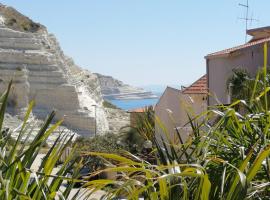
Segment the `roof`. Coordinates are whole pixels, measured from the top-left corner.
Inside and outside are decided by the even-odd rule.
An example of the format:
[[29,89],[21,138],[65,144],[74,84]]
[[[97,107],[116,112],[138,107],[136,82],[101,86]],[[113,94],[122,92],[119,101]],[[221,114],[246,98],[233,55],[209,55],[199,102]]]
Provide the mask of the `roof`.
[[262,39],[260,39],[255,41],[251,40],[251,41],[245,44],[231,48],[220,51],[213,53],[209,54],[204,58],[210,58],[220,56],[228,55],[236,51],[244,49],[250,47],[265,43],[265,42],[269,42],[270,41],[270,37]]
[[205,75],[203,76],[188,87],[187,87],[184,89],[182,91],[183,94],[208,94],[207,83],[207,76]]
[[270,37],[270,27],[268,26],[266,27],[262,27],[254,29],[247,30],[247,34],[253,37],[251,41],[253,41],[261,39]]
[[144,106],[143,108],[138,108],[127,111],[130,113],[143,113],[145,110]]
[[130,113],[142,113],[146,111],[147,107],[153,106],[152,107],[154,108],[156,106],[151,105],[149,106],[147,106],[143,107],[130,110],[127,111]]
[[180,95],[181,91],[181,90],[168,86],[166,88],[160,97],[157,103],[156,104],[157,107],[159,104],[165,96],[166,94],[169,90],[173,91],[178,94],[179,93]]

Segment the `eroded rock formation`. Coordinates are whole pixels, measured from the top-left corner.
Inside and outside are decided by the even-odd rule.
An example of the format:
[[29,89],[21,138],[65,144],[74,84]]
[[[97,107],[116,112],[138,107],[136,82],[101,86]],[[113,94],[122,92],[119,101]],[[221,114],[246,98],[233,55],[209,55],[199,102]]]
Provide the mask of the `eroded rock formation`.
[[[39,119],[44,119],[52,109],[57,111],[56,120],[64,118],[64,125],[68,128],[84,136],[90,136],[94,134],[96,127],[99,134],[110,131],[110,123],[117,121],[117,118],[111,119],[110,114],[118,111],[109,112],[103,105],[103,99],[101,94],[101,90],[97,75],[82,69],[75,64],[71,58],[65,56],[60,47],[56,39],[53,35],[48,33],[45,27],[32,21],[29,18],[25,17],[12,8],[0,4],[0,94],[6,89],[8,83],[12,79],[14,84],[9,99],[9,107],[8,111],[12,114],[21,118],[30,101],[35,99],[36,105],[33,111],[33,116]],[[126,121],[128,123],[128,116],[125,115]]]

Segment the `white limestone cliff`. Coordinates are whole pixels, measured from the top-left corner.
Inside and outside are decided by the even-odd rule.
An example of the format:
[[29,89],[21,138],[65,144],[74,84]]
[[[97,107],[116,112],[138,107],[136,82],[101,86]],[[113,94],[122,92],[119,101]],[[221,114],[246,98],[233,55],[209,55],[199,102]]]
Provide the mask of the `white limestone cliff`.
[[[65,56],[57,40],[53,35],[48,33],[45,27],[39,24],[32,22],[29,18],[25,17],[12,8],[0,4],[0,14],[1,18],[0,23],[0,94],[5,90],[10,80],[13,79],[13,87],[9,99],[9,112],[14,116],[22,117],[30,101],[35,99],[36,105],[33,111],[33,116],[38,119],[44,119],[52,109],[57,110],[56,120],[64,118],[64,126],[73,131],[84,136],[93,136],[95,132],[102,134],[112,130],[117,132],[120,127],[112,128],[112,124],[116,123],[120,120],[125,126],[129,120],[129,116],[126,114],[116,110],[111,111],[103,107],[103,101],[100,84],[97,75],[81,68],[76,65],[71,58]],[[116,112],[118,113],[113,119],[111,115]]]

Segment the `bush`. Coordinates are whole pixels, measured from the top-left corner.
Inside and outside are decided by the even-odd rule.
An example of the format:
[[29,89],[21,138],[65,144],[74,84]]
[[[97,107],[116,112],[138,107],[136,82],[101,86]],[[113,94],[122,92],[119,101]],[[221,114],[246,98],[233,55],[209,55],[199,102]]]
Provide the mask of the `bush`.
[[[86,152],[94,152],[111,153],[120,154],[125,147],[122,145],[119,139],[119,136],[114,134],[107,134],[100,136],[96,136],[92,138],[90,138],[78,137],[74,143],[74,145],[81,147],[80,148],[78,148],[77,152],[80,156]],[[99,157],[95,156],[85,156],[84,159],[84,165],[89,167],[90,171],[92,172],[105,167],[105,163],[104,160]]]
[[144,138],[138,133],[136,129],[131,128],[126,131],[123,131],[121,134],[121,142],[125,148],[125,149],[134,154],[137,154],[141,152],[143,148],[143,145],[146,140],[145,138]]
[[8,20],[7,25],[10,26],[15,25],[13,24],[17,23],[17,20],[14,18],[12,18]]
[[152,142],[154,145],[155,129],[155,119],[154,108],[151,106],[145,108],[144,112],[134,114],[134,121],[130,126],[124,127],[122,129],[122,135],[123,135],[122,139],[123,143],[125,143],[130,152],[136,154],[141,153],[143,146],[144,142],[148,141],[148,140]]
[[106,108],[116,109],[120,109],[118,107],[108,101],[104,100],[103,102],[103,106]]

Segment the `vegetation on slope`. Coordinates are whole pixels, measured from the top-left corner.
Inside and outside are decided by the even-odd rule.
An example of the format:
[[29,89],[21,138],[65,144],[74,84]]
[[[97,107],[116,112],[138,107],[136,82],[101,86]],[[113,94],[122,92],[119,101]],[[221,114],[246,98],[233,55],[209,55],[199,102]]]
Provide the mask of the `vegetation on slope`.
[[[119,143],[120,139],[119,141],[118,135],[112,134],[107,134],[100,136],[96,136],[92,138],[87,138],[81,137],[77,138],[75,142],[74,143],[75,145],[81,147],[76,150],[77,155],[81,155],[85,152],[98,151],[96,152],[111,153],[119,154],[122,150],[123,146]],[[89,169],[89,173],[93,172],[99,169],[103,169],[105,167],[105,163],[104,160],[98,157],[94,156],[84,156],[83,159],[83,166]]]
[[25,32],[37,32],[41,30],[45,29],[45,27],[38,23],[33,22],[31,19],[23,15],[16,10],[14,8],[2,5],[0,5],[0,15],[3,16],[3,17],[5,21],[5,25],[12,29]]
[[107,108],[116,109],[120,109],[118,107],[106,100],[104,100],[103,103],[103,107]]

